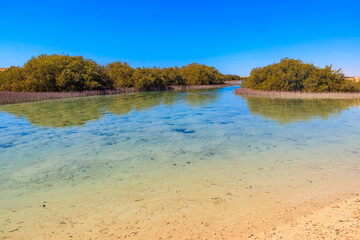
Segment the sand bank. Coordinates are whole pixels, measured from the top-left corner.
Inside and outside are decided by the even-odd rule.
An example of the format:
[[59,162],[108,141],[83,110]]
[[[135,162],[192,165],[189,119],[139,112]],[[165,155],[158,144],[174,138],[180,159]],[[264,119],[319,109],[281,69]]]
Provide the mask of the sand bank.
[[238,84],[238,81],[228,81],[223,84],[213,85],[199,85],[177,86],[169,86],[158,88],[143,89],[129,88],[120,88],[104,90],[83,91],[79,92],[18,92],[4,91],[0,91],[0,105],[15,103],[41,101],[45,100],[58,99],[70,98],[91,96],[102,95],[121,94],[125,94],[141,92],[154,91],[172,91],[183,90],[200,89],[204,89],[219,88],[226,87]]
[[295,99],[293,98],[304,99],[360,99],[360,93],[342,93],[338,92],[320,93],[297,92],[287,91],[264,91],[249,89],[236,89],[234,93],[245,96],[250,96],[263,97],[276,98]]

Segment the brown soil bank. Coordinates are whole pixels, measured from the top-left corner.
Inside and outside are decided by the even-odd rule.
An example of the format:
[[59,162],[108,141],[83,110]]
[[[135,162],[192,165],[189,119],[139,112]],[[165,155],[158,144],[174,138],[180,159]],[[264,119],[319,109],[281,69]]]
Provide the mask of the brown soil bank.
[[103,90],[84,91],[78,92],[18,92],[4,91],[0,91],[0,105],[15,103],[26,102],[40,101],[44,100],[59,99],[91,96],[102,95],[121,94],[141,92],[152,91],[167,91],[178,90],[201,89],[206,89],[226,87],[238,84],[238,81],[228,81],[223,84],[215,85],[200,85],[178,86],[168,86],[160,88],[141,89],[129,88],[122,88]]
[[246,89],[235,89],[235,93],[240,95],[247,96],[265,97],[274,98],[279,98],[292,99],[296,98],[303,99],[360,99],[360,92],[358,93],[344,93],[340,92],[318,93],[299,92],[283,91],[265,91],[248,89],[244,88]]

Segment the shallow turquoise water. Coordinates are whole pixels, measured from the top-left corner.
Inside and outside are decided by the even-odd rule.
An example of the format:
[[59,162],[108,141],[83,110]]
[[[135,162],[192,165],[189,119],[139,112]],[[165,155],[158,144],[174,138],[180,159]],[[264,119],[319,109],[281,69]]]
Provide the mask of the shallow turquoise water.
[[[360,109],[358,100],[295,100],[242,97],[233,94],[234,87],[219,89],[178,92],[158,92],[113,96],[106,96],[0,106],[0,212],[5,217],[0,224],[6,231],[15,227],[13,219],[31,219],[31,211],[24,211],[25,206],[39,207],[44,202],[53,202],[52,216],[61,216],[64,204],[77,201],[93,208],[113,199],[126,202],[127,210],[122,209],[131,220],[132,200],[149,199],[149,207],[156,195],[156,200],[180,205],[191,197],[200,203],[212,199],[210,195],[237,194],[242,197],[227,200],[223,197],[224,203],[253,202],[257,195],[259,200],[264,199],[263,194],[270,192],[271,197],[266,198],[270,206],[272,202],[287,201],[296,204],[316,198],[327,198],[343,192],[356,192],[360,178]],[[108,190],[107,195],[97,202],[94,193]],[[90,210],[83,206],[72,213],[87,213],[91,214]],[[248,186],[257,186],[257,191],[250,194],[244,190]],[[36,224],[29,220],[21,226],[30,229]],[[53,218],[42,212],[44,218],[52,224]],[[256,206],[248,207],[254,211],[268,206]],[[208,187],[210,181],[214,187]],[[115,187],[110,191],[109,186]]]

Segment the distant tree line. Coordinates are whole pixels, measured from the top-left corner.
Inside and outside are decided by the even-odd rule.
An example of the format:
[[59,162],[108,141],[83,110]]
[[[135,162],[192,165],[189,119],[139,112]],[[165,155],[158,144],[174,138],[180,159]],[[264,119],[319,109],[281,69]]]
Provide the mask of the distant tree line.
[[32,58],[21,67],[11,67],[0,73],[0,90],[17,91],[33,91],[37,92],[41,91],[45,92],[50,91],[54,92],[73,91],[94,90],[116,88],[134,88],[143,89],[163,87],[173,85],[197,85],[220,84],[224,83],[224,81],[240,79],[240,77],[235,75],[223,75],[218,70],[213,67],[195,63],[181,67],[155,68],[134,68],[123,62],[113,62],[103,66],[90,59],[86,59],[81,56],[57,55],[43,55]]
[[332,66],[327,66],[323,68],[318,67],[310,63],[304,63],[300,60],[285,58],[278,63],[277,63],[263,67],[253,69],[249,77],[241,81],[241,85],[243,88],[247,88],[259,90],[278,91],[294,91],[317,92],[360,92],[360,83],[352,81],[347,79],[341,69],[337,70],[332,69]]

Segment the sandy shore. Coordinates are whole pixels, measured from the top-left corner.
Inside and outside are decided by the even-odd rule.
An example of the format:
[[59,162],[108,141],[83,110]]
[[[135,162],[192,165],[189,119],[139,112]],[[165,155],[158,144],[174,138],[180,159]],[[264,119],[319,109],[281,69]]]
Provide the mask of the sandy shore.
[[[131,224],[127,221],[122,221],[119,213],[118,217],[112,218],[112,212],[117,210],[111,207],[104,206],[97,214],[91,217],[85,215],[74,218],[69,216],[74,214],[68,213],[66,218],[57,216],[58,226],[44,222],[46,218],[38,213],[39,218],[35,220],[33,228],[22,227],[22,225],[30,220],[18,221],[14,227],[5,231],[0,229],[0,239],[135,239],[214,239],[229,240],[242,239],[275,240],[333,239],[355,240],[360,239],[360,196],[346,200],[297,217],[297,213],[290,211],[280,211],[278,215],[279,219],[274,216],[256,218],[240,219],[224,219],[220,221],[209,212],[201,214],[190,211],[185,212],[181,210],[174,216],[170,215],[166,217],[156,214],[156,220],[152,223],[153,216],[148,215],[149,219],[144,219],[144,216],[139,216],[135,223]],[[288,214],[291,220],[284,223],[281,215]],[[191,218],[184,218],[185,214],[190,214]],[[7,216],[5,222],[12,222]],[[139,210],[142,204],[139,199]],[[46,202],[44,209],[48,207]],[[65,212],[70,210],[63,208]],[[237,211],[233,207],[231,211]],[[213,212],[214,209],[207,209]]]
[[174,91],[183,90],[200,89],[204,89],[219,88],[226,87],[238,84],[238,81],[228,81],[223,84],[213,85],[199,85],[177,86],[168,86],[160,88],[143,89],[127,88],[120,88],[104,90],[99,90],[76,92],[18,92],[4,91],[0,91],[0,105],[15,103],[41,101],[45,100],[70,98],[92,96],[101,95],[124,94],[152,91]]
[[326,207],[311,213],[283,225],[276,227],[269,231],[262,232],[249,237],[251,239],[294,239],[292,240],[301,239],[344,239],[351,240],[360,239],[360,198],[358,195],[357,197]]
[[301,99],[360,99],[360,93],[342,93],[338,92],[324,93],[312,93],[302,92],[280,91],[264,91],[249,89],[237,89],[236,88],[235,93],[244,96],[251,96],[262,97],[277,98],[292,99],[296,98]]

